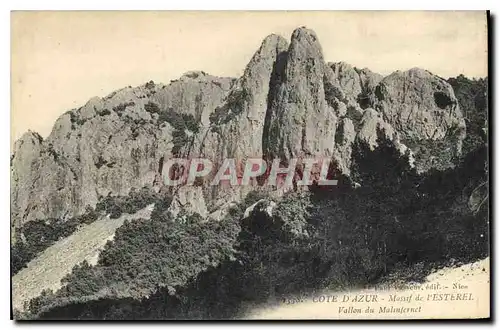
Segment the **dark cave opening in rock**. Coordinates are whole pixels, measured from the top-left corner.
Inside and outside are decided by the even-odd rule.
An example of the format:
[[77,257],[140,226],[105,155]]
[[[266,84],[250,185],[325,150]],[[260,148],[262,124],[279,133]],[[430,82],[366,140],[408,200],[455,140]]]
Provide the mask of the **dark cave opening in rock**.
[[453,102],[449,97],[449,96],[442,92],[435,92],[434,95],[434,99],[436,104],[439,108],[444,109],[448,106],[453,104]]

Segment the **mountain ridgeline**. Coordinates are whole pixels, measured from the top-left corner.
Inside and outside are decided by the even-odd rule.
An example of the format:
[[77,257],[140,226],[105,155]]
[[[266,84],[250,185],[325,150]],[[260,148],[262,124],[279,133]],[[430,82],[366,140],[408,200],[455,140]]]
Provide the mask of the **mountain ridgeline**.
[[[124,88],[103,98],[93,98],[83,106],[61,115],[46,140],[33,131],[25,134],[15,144],[11,160],[11,217],[13,232],[13,276],[49,246],[108,213],[113,219],[124,213],[132,214],[150,204],[155,205],[150,219],[127,220],[103,249],[96,264],[85,262],[75,266],[58,291],[45,291],[15,312],[15,318],[68,319],[148,319],[229,318],[241,317],[246,305],[262,303],[283,295],[325,288],[343,288],[374,283],[393,271],[421,263],[431,267],[452,262],[467,262],[488,256],[489,198],[488,192],[487,79],[471,80],[463,76],[446,80],[418,67],[384,76],[343,63],[326,63],[317,35],[307,28],[297,28],[289,41],[275,34],[266,37],[239,78],[213,76],[201,71],[189,72],[166,85],[149,82],[142,86]],[[161,173],[165,160],[178,157],[206,157],[216,164],[226,158],[261,158],[269,162],[278,157],[285,165],[291,158],[312,157],[331,159],[331,172],[339,181],[338,186],[282,189],[262,186],[215,187],[202,184],[175,188],[164,186]]]
[[[244,159],[248,157],[281,158],[284,162],[293,157],[330,157],[335,163],[339,174],[349,176],[352,170],[352,149],[357,142],[365,142],[375,149],[379,130],[402,154],[411,153],[418,171],[425,171],[431,168],[444,169],[453,165],[452,159],[461,157],[466,131],[465,119],[452,87],[445,80],[422,69],[412,69],[383,77],[366,69],[359,70],[345,63],[325,63],[318,39],[313,31],[301,27],[293,32],[291,43],[277,35],[267,36],[239,79],[215,77],[202,72],[189,72],[167,85],[150,83],[134,88],[128,87],[101,98],[95,97],[80,108],[68,111],[57,120],[50,135],[45,139],[33,132],[26,133],[15,144],[11,160],[12,186],[12,216],[14,227],[35,219],[50,218],[67,218],[84,213],[87,206],[95,207],[100,198],[110,195],[127,195],[132,188],[158,187],[162,186],[161,171],[163,161],[173,157],[205,157],[216,163],[224,158]],[[199,197],[192,209],[204,217],[231,202],[241,200],[248,191],[244,188],[233,191],[210,191],[199,187],[198,192],[179,191],[173,206],[181,195],[191,193]]]

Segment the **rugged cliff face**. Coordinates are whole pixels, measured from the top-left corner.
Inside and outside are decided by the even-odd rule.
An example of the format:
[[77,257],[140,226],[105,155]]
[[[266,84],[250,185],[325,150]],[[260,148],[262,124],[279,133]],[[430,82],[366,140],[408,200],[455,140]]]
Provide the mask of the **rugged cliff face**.
[[[350,176],[352,152],[358,142],[365,142],[374,150],[377,146],[377,137],[381,134],[394,143],[401,154],[408,154],[419,171],[453,166],[453,158],[461,153],[462,141],[465,137],[465,123],[451,86],[444,80],[424,70],[418,69],[393,73],[385,78],[366,69],[361,70],[344,63],[325,63],[318,38],[313,31],[299,27],[293,32],[290,43],[280,36],[269,35],[254,55],[240,78],[215,77],[202,72],[189,72],[167,85],[150,83],[134,88],[128,87],[101,98],[94,98],[80,108],[68,111],[57,120],[50,135],[45,139],[30,131],[16,142],[11,159],[11,212],[14,227],[38,218],[65,218],[82,212],[87,205],[94,206],[101,196],[128,194],[131,188],[150,186],[159,189],[162,185],[161,174],[163,163],[171,157],[206,157],[217,163],[227,156],[243,161],[246,157],[280,158],[285,161],[292,157],[314,156],[332,158],[339,173]],[[180,189],[174,192],[173,211],[179,212],[184,208],[216,219],[224,206],[243,197],[252,187],[239,187],[227,190],[206,186]],[[443,144],[448,152],[443,156]]]
[[12,216],[16,224],[38,218],[42,219],[47,217],[62,218],[84,211],[86,205],[94,206],[100,196],[115,195],[125,195],[134,187],[153,186],[161,181],[160,173],[162,160],[171,157],[174,145],[173,134],[176,129],[170,118],[163,118],[157,109],[180,108],[179,113],[193,116],[194,120],[208,123],[209,112],[221,102],[230,89],[233,79],[209,76],[203,73],[189,73],[167,86],[151,83],[135,88],[126,88],[113,93],[104,98],[94,98],[82,107],[63,114],[56,122],[50,135],[44,141],[37,133],[26,133],[15,145],[11,160],[12,190],[11,194]]

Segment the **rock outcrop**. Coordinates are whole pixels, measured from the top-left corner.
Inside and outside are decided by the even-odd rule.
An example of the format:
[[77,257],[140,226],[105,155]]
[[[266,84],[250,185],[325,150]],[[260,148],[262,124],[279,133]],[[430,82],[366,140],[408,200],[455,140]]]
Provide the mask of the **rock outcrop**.
[[410,141],[426,139],[442,139],[454,129],[460,130],[461,135],[465,135],[465,123],[452,88],[446,81],[422,69],[415,68],[405,72],[396,72],[384,78],[375,89],[376,102],[374,106],[376,110],[380,112],[393,127],[400,132],[403,141]]
[[26,133],[15,145],[11,160],[12,191],[11,195],[12,217],[15,224],[20,224],[34,219],[70,217],[83,211],[87,205],[94,206],[101,196],[114,195],[126,195],[132,189],[161,184],[161,170],[163,161],[172,156],[174,126],[159,115],[159,109],[168,109],[195,116],[201,121],[211,107],[221,104],[229,89],[233,79],[201,75],[195,77],[191,74],[167,86],[151,83],[135,88],[125,88],[115,92],[104,98],[93,98],[82,107],[63,114],[56,122],[50,135],[45,140],[33,133]]
[[338,115],[332,105],[328,103],[325,97],[325,82],[332,83],[331,89],[338,93],[338,86],[324,60],[319,40],[314,32],[303,27],[294,31],[281,76],[282,80],[277,82],[275,95],[271,95],[272,99],[270,106],[269,124],[265,133],[266,157],[271,159],[276,157],[285,158],[316,156],[331,156],[334,148],[334,140],[338,119]]
[[[217,135],[218,144],[217,149],[218,155],[212,156],[227,157],[243,160],[249,157],[259,158],[263,155],[262,144],[263,132],[268,106],[268,98],[270,90],[279,78],[275,76],[276,72],[281,70],[280,66],[288,48],[288,42],[282,37],[275,35],[269,35],[263,42],[261,46],[251,59],[244,72],[242,77],[238,79],[223,105],[216,109],[212,117],[214,126],[213,132]],[[201,153],[206,156],[214,149],[205,143]]]
[[261,199],[250,206],[246,209],[242,218],[243,219],[249,218],[252,214],[258,213],[262,213],[266,214],[267,217],[271,218],[273,215],[273,210],[276,206],[276,203],[272,201],[269,201],[265,199]]
[[369,69],[365,68],[360,70],[360,69],[355,68],[349,64],[344,62],[340,62],[336,63],[328,63],[329,67],[333,70],[335,76],[338,80],[341,88],[345,95],[344,103],[355,105],[353,104],[359,103],[362,108],[366,108],[371,102],[370,95],[372,95],[375,88],[383,78],[383,76],[379,74],[371,72]]
[[[225,158],[234,158],[240,174],[242,170],[241,166],[247,158],[261,158],[263,154],[262,146],[263,132],[268,106],[268,96],[273,85],[273,81],[277,79],[276,72],[281,70],[275,66],[280,65],[288,47],[288,43],[282,36],[270,35],[264,39],[261,46],[256,52],[246,67],[242,77],[235,81],[232,88],[220,106],[214,108],[210,116],[210,126],[205,132],[201,132],[194,139],[194,147],[190,150],[184,150],[184,157],[204,157],[210,159],[216,166],[221,164]],[[248,186],[228,187],[220,187],[204,185],[203,190],[207,206],[212,218],[216,218],[225,213],[226,209],[234,202],[240,201],[253,188]],[[215,175],[215,171],[207,179],[206,183]],[[192,206],[187,211],[194,211],[196,207]],[[191,190],[198,189],[192,186]],[[181,193],[187,193],[188,189]],[[174,196],[174,201],[178,200]]]
[[[373,151],[377,147],[380,134],[393,142],[401,154],[415,156],[415,165],[420,172],[439,166],[452,166],[451,160],[440,161],[443,142],[451,155],[461,154],[461,141],[465,138],[465,123],[452,89],[446,81],[424,70],[414,69],[404,72],[396,72],[384,78],[366,69],[361,70],[344,63],[326,63],[317,34],[306,28],[298,28],[293,32],[290,43],[278,35],[267,36],[239,79],[216,77],[201,71],[188,72],[168,85],[149,83],[135,88],[127,87],[102,98],[93,98],[80,108],[68,111],[57,120],[50,135],[44,140],[37,133],[28,132],[15,144],[11,160],[11,211],[13,224],[17,226],[38,218],[65,218],[82,212],[87,205],[94,206],[102,195],[127,195],[131,188],[161,187],[163,163],[171,157],[206,157],[216,164],[229,157],[242,162],[248,157],[279,158],[285,162],[294,157],[316,157],[333,159],[338,173],[350,176],[353,150],[359,142],[367,143]],[[208,217],[217,218],[214,214],[224,214],[223,209],[242,199],[253,187],[234,187],[227,189],[202,185],[174,191],[172,213],[187,208]],[[422,145],[430,146],[423,151]]]

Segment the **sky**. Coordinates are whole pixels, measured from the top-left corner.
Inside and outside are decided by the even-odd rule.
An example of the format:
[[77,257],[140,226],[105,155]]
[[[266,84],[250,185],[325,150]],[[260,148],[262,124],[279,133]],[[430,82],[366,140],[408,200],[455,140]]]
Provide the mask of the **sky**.
[[315,31],[322,46],[325,60],[334,62],[342,61],[386,75],[394,71],[420,67],[446,78],[463,74],[469,77],[485,77],[487,73],[487,37],[486,14],[482,12],[425,12],[413,11],[393,12],[371,11],[347,12],[320,11],[312,12],[179,12],[152,11],[132,12],[84,12],[12,12],[11,17],[11,143],[29,129],[47,137],[57,117],[68,110],[79,107],[95,96],[103,97],[120,88],[140,85],[150,80],[165,83],[177,78],[187,71],[202,70],[213,75],[239,77],[264,38],[273,32],[289,39],[294,28],[305,26]]

